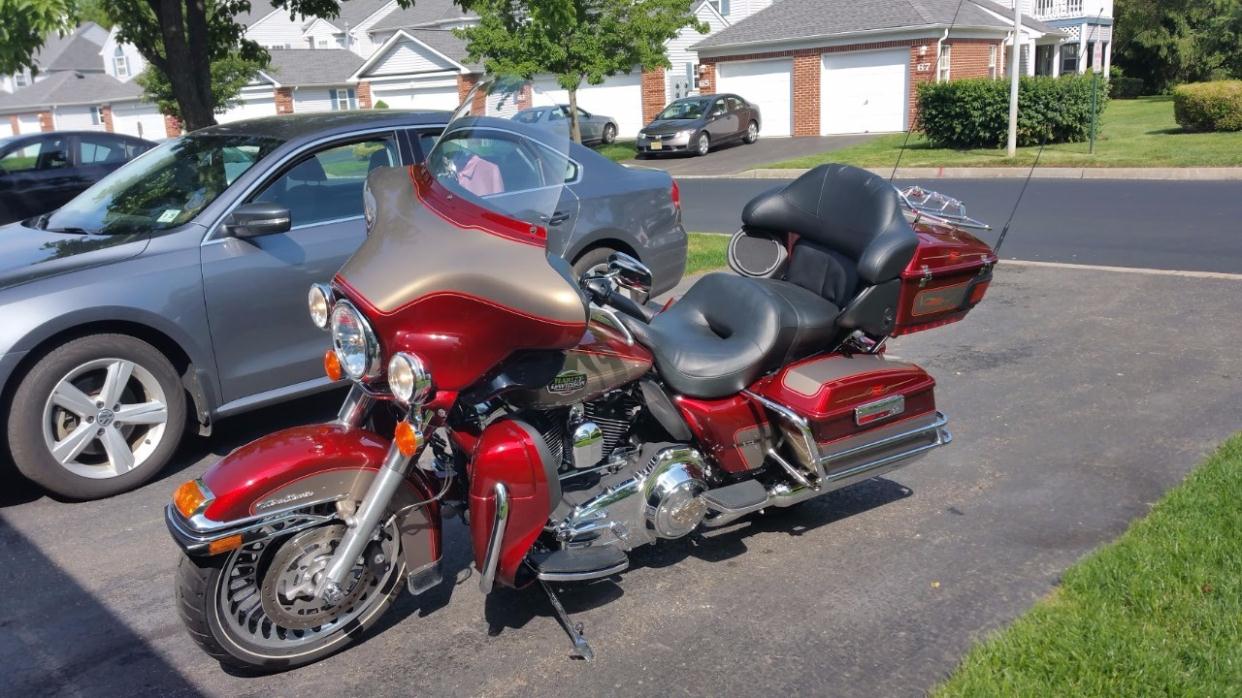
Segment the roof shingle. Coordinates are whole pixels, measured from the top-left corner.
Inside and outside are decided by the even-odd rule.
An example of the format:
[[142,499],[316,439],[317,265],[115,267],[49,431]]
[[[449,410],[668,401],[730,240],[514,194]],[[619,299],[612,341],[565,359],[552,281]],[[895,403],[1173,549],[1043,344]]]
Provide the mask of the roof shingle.
[[364,62],[362,58],[347,49],[286,49],[288,50],[270,50],[271,61],[268,69],[264,71],[284,86],[343,85]]
[[41,110],[61,106],[96,104],[134,100],[141,97],[142,89],[132,82],[123,82],[103,73],[83,73],[71,71],[62,71],[49,76],[9,95],[0,95],[0,113],[10,113],[32,109]]

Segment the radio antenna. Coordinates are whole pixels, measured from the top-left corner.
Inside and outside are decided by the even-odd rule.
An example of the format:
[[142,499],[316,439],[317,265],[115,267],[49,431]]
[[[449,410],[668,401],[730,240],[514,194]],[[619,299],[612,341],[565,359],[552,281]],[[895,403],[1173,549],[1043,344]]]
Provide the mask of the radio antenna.
[[1040,145],[1035,158],[1009,216],[1004,225],[993,250],[999,260],[1000,251],[1006,236],[1016,215],[1018,209],[1032,178],[1034,172],[1040,160],[1049,136],[1049,130],[1045,129]]

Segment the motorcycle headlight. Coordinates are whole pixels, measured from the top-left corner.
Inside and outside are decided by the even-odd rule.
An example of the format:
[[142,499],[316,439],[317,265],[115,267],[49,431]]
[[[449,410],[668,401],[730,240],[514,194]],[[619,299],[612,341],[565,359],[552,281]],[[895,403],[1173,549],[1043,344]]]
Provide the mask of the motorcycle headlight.
[[329,318],[331,310],[332,290],[324,284],[313,284],[308,291],[308,309],[313,324],[320,329],[324,330],[328,329]]
[[348,301],[337,302],[331,314],[331,327],[333,347],[347,376],[354,380],[377,375],[379,371],[379,345],[368,323],[359,311]]
[[388,373],[387,377],[390,391],[397,400],[407,405],[422,403],[427,398],[432,386],[430,374],[421,360],[417,356],[399,352],[390,359],[388,366]]

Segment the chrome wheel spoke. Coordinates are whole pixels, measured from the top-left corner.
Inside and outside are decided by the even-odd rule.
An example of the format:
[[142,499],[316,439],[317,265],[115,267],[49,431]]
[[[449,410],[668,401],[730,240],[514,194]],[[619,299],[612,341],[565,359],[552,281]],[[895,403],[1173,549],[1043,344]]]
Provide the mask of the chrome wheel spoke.
[[66,380],[57,385],[52,396],[52,403],[80,417],[94,416],[97,410],[95,401],[71,383]]
[[101,439],[109,462],[117,475],[127,472],[134,466],[135,458],[130,446],[120,431],[115,426],[105,428]]
[[162,424],[167,421],[167,407],[157,399],[143,403],[121,405],[119,409],[115,411],[114,419],[116,423],[134,425],[151,425]]
[[55,443],[52,449],[52,455],[59,462],[63,464],[73,461],[94,439],[96,435],[96,427],[92,424],[82,423],[62,440]]
[[107,367],[106,377],[99,398],[106,407],[119,404],[122,392],[129,381],[134,369],[134,363],[126,360],[117,360]]

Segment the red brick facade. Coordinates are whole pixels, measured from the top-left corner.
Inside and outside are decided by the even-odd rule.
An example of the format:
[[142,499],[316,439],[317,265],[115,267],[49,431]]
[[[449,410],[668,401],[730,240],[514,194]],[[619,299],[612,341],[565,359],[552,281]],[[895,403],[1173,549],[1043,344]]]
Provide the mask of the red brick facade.
[[[458,90],[458,99],[459,103],[464,101],[469,92],[479,82],[479,75],[475,74],[460,75],[460,73],[457,78]],[[472,115],[484,115],[486,112],[486,95],[480,92],[476,94],[472,102],[470,111]]]
[[100,107],[101,115],[101,119],[106,131],[110,133],[114,131],[112,112],[111,105],[104,105]]
[[644,124],[652,121],[665,105],[666,97],[665,76],[663,67],[652,70],[643,70],[641,77],[641,91],[642,109]]
[[294,108],[292,88],[286,87],[275,88],[274,98],[277,115],[290,114],[294,112]]
[[357,104],[360,109],[369,109],[373,108],[371,88],[369,81],[361,81],[356,86],[355,92]]
[[9,118],[10,124],[13,134],[19,134],[19,121],[17,115],[10,115]]
[[[864,43],[839,46],[754,53],[720,57],[702,57],[700,68],[700,92],[706,94],[716,92],[716,64],[725,62],[782,58],[793,58],[792,90],[793,94],[793,136],[819,135],[821,130],[821,106],[825,97],[831,100],[831,95],[820,95],[823,54],[909,47],[907,124],[912,127],[917,121],[917,84],[935,80],[937,73],[937,36],[919,39]],[[999,46],[1000,40],[970,39],[958,39],[947,43],[953,44],[949,79],[988,76],[988,45]]]
[[182,128],[181,123],[178,118],[172,115],[165,114],[164,117],[166,136],[170,138],[179,137],[182,133]]
[[41,131],[45,132],[49,132],[55,129],[53,118],[50,111],[46,111],[38,113],[38,118]]

